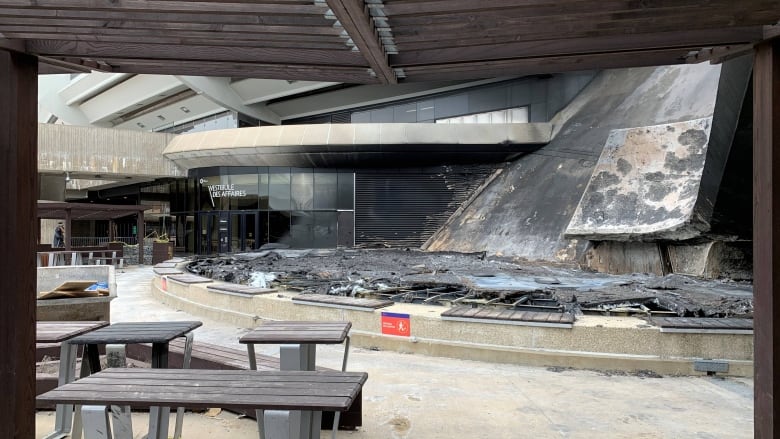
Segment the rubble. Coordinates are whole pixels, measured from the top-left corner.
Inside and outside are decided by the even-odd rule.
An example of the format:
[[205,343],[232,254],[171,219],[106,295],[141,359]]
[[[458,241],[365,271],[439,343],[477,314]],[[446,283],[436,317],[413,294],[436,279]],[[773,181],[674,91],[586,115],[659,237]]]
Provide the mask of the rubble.
[[513,309],[568,312],[576,314],[707,317],[737,317],[752,318],[753,308],[752,284],[727,280],[708,280],[674,274],[665,276],[637,273],[626,275],[611,275],[582,270],[574,266],[531,262],[520,262],[498,257],[488,257],[483,253],[427,252],[409,249],[367,249],[307,250],[271,249],[262,251],[196,259],[188,264],[187,270],[198,275],[228,282],[309,293],[384,298],[396,301],[442,306],[464,305],[501,307]]

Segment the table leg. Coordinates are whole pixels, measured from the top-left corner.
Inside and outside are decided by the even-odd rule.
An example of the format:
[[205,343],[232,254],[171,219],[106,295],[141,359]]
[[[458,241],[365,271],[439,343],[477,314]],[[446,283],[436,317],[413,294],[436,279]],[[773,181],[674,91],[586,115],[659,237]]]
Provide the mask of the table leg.
[[[256,410],[255,416],[258,426],[259,439],[265,439],[265,423],[264,410]],[[249,370],[257,370],[256,357],[255,348],[253,343],[247,343],[247,350],[249,362]]]
[[[185,346],[184,350],[183,363],[182,365],[183,369],[189,369],[190,365],[192,348],[193,345],[194,333],[190,332],[184,336],[185,338]],[[183,425],[183,420],[185,409],[184,407],[178,407],[176,415],[175,427],[173,439],[180,439]]]
[[[111,422],[113,429],[113,439],[133,439],[131,415],[131,406],[122,406],[112,405],[110,408]],[[126,356],[126,346],[123,344],[106,344],[106,353],[107,367],[111,368],[118,367],[127,367]]]
[[[167,439],[169,421],[170,407],[150,407],[149,414],[149,429],[147,439]],[[153,343],[152,348],[152,368],[168,368],[168,343]]]
[[[81,439],[82,435],[83,427],[81,410],[82,406],[76,404],[75,409],[72,432],[71,433],[71,439]],[[90,375],[90,369],[87,358],[87,351],[86,346],[83,350],[79,377],[83,378]]]
[[[315,370],[316,358],[316,344],[307,343],[298,345],[280,345],[280,370]],[[321,411],[289,411],[289,418],[290,429],[298,434],[291,437],[299,437],[303,439],[319,438],[321,426]],[[275,415],[270,418],[266,415],[265,419],[270,419],[271,424],[265,424],[269,429],[276,428],[273,424],[273,420],[279,417]]]
[[112,439],[112,437],[107,410],[107,406],[96,406],[82,406],[82,412],[85,435],[86,439]]
[[[76,356],[77,346],[69,344],[68,342],[61,342],[59,366],[58,387],[75,380],[75,376]],[[73,414],[73,404],[56,404],[55,430],[44,438],[47,439],[58,439],[66,436],[70,433]]]

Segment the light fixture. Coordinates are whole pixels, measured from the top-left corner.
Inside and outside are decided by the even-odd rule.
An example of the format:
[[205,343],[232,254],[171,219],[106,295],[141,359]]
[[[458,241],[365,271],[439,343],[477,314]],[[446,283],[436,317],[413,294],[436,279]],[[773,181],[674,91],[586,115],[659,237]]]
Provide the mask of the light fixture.
[[189,113],[191,111],[185,106],[181,106],[180,109],[182,111],[185,113]]
[[156,117],[161,120],[163,121],[167,119],[165,117],[161,115],[157,115]]
[[66,172],[65,181],[67,182],[71,180],[71,177],[69,172]]
[[139,122],[137,122],[137,126],[139,126],[141,128],[145,128],[145,125],[143,123]]

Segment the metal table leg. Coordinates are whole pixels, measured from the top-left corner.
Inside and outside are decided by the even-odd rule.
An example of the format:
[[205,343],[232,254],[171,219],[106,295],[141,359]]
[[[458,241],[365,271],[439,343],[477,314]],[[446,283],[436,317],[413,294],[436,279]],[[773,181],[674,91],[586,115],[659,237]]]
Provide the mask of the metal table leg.
[[[341,372],[345,372],[347,365],[350,343],[350,338],[347,334],[345,341],[344,353]],[[332,435],[332,439],[336,439],[340,418],[341,412],[337,411],[338,412],[334,412],[333,426]]]
[[[193,341],[194,339],[194,333],[190,332],[184,336],[185,340],[185,344],[183,361],[183,365],[182,365],[184,369],[189,369],[190,365]],[[177,410],[175,428],[173,439],[180,439],[182,430],[185,407],[178,407]]]
[[[167,439],[169,421],[170,407],[150,407],[149,412],[149,427],[147,439]],[[152,368],[167,368],[168,364],[168,343],[153,343],[152,348]]]
[[[280,345],[280,370],[315,370],[316,358],[316,344],[302,344],[298,345]],[[301,439],[319,438],[321,427],[321,411],[289,411],[287,415],[291,437],[298,437]],[[274,431],[285,428],[281,427],[277,428],[274,424],[275,422],[286,423],[280,419],[283,412],[268,415],[266,412],[265,419],[272,422],[266,425],[269,431]]]
[[[58,378],[58,387],[75,380],[75,376],[76,356],[77,346],[71,344],[66,341],[61,343],[60,348],[59,373]],[[47,439],[58,439],[66,436],[70,434],[73,416],[73,404],[56,404],[55,430],[44,438]]]

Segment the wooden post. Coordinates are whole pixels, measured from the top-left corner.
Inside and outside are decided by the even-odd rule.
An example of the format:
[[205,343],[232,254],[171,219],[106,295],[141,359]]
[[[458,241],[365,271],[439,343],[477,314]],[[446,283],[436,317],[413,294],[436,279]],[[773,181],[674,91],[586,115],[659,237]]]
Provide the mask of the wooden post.
[[36,205],[38,194],[37,155],[37,58],[28,55],[0,50],[0,154],[0,205],[4,209],[0,219],[0,266],[5,279],[12,283],[3,296],[3,304],[0,308],[0,385],[2,392],[0,399],[0,438],[31,439],[35,437],[35,356],[36,324],[36,244],[38,235]]
[[754,106],[753,110],[754,148],[753,188],[754,204],[753,220],[754,226],[754,386],[754,425],[756,438],[772,438],[780,436],[780,430],[774,423],[774,419],[780,419],[780,402],[776,406],[774,396],[780,381],[774,379],[780,370],[780,336],[780,300],[775,300],[775,292],[780,293],[780,39],[761,43],[756,47],[754,65]]
[[63,234],[63,238],[65,247],[65,251],[71,251],[72,223],[72,210],[69,208],[65,208],[65,233]]
[[144,216],[143,211],[139,211],[137,215],[137,228],[138,250],[138,264],[143,266],[144,262],[144,239],[145,235],[144,224]]

